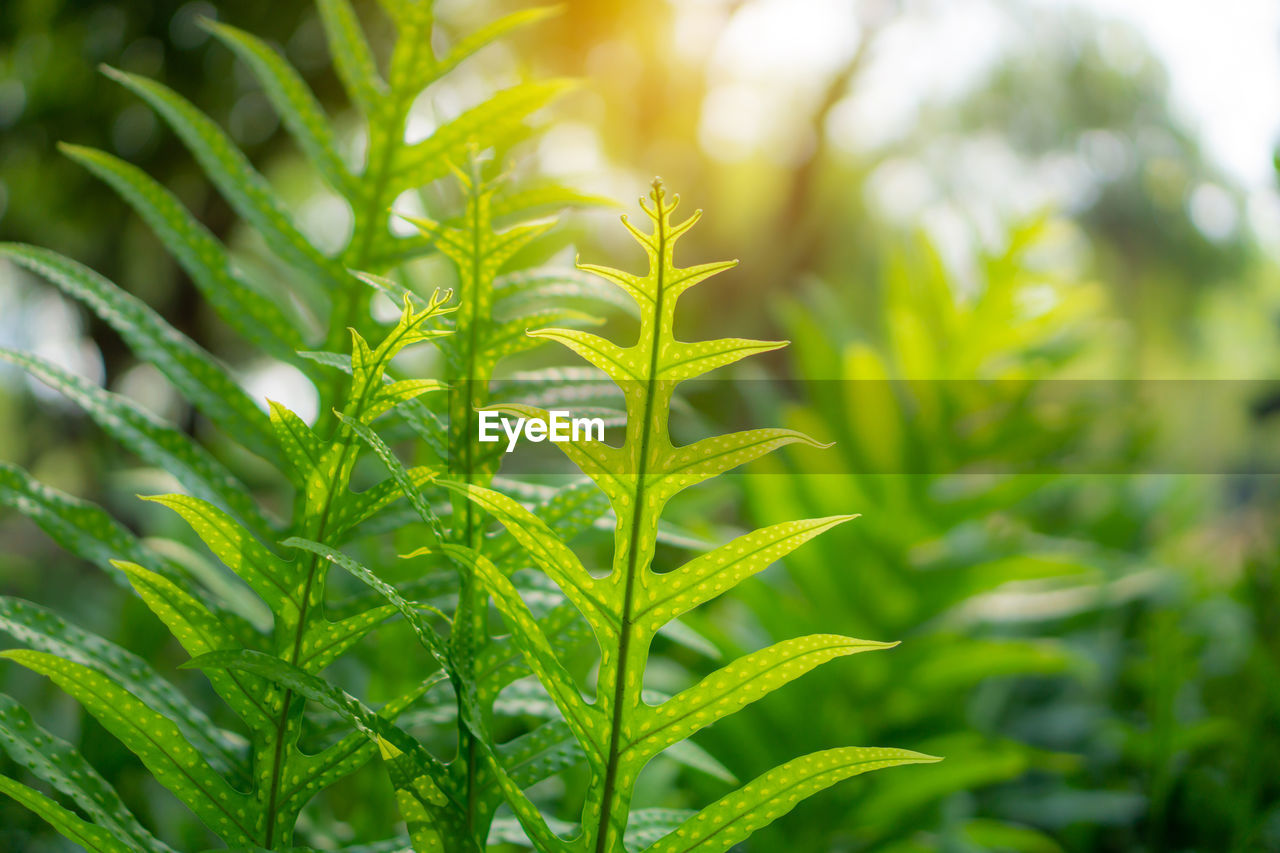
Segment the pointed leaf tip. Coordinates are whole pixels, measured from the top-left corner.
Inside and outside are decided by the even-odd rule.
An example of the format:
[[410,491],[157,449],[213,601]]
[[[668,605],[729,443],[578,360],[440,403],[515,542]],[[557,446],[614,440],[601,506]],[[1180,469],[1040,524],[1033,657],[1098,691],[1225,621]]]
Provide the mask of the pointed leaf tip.
[[377,742],[381,757],[385,760],[393,760],[404,753],[396,746],[380,736],[377,736]]

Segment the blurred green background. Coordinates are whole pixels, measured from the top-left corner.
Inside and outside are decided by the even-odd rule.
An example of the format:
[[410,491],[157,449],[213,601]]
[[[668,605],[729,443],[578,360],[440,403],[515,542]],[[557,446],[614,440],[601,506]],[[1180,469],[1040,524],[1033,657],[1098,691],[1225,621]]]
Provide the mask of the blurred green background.
[[[629,202],[655,173],[708,216],[681,246],[686,262],[738,256],[741,267],[682,302],[682,336],[786,337],[795,344],[734,387],[709,394],[744,423],[798,426],[838,444],[831,451],[784,455],[687,502],[683,526],[709,539],[784,519],[848,512],[863,514],[700,614],[692,624],[727,656],[816,630],[903,642],[897,650],[823,668],[700,738],[740,778],[797,754],[838,744],[902,746],[947,756],[942,764],[868,777],[825,792],[743,846],[753,851],[1072,850],[1280,850],[1280,588],[1277,584],[1280,412],[1280,205],[1271,150],[1280,127],[1280,10],[1244,0],[1219,15],[1192,4],[961,0],[689,0],[677,3],[569,0],[562,15],[485,54],[419,102],[424,123],[467,102],[476,87],[528,73],[580,76],[586,86],[554,109],[549,132],[528,153],[535,169]],[[228,21],[280,45],[340,124],[346,112],[313,8],[301,0],[133,3],[8,0],[0,5],[0,239],[29,241],[69,254],[121,283],[239,371],[250,391],[304,408],[309,390],[271,364],[246,359],[152,236],[112,192],[54,150],[60,140],[111,150],[157,177],[232,246],[248,239],[173,135],[133,98],[95,72],[99,61],[161,79],[221,122],[293,205],[301,227],[320,238],[344,221],[306,171],[251,78],[195,25],[201,15]],[[0,456],[144,529],[130,480],[105,439],[70,406],[13,372],[0,372]],[[183,658],[165,631],[120,589],[59,551],[27,521],[0,516],[0,591],[36,600],[171,670]],[[0,344],[30,348],[189,426],[192,416],[107,328],[36,280],[0,266]],[[0,685],[71,741],[150,819],[173,837],[202,837],[129,755],[51,686],[3,667]],[[390,835],[390,789],[373,768],[359,776],[328,818],[362,839]],[[657,767],[642,780],[642,804],[687,806],[721,795],[721,780]],[[610,212],[577,213],[567,230],[585,257],[637,262]],[[16,805],[0,802],[0,850],[70,850]],[[669,690],[715,663],[674,647],[653,686]],[[511,5],[438,3],[442,25],[464,32]],[[388,31],[374,3],[357,4],[373,34]],[[1143,406],[1138,389],[1153,388],[1162,403]]]

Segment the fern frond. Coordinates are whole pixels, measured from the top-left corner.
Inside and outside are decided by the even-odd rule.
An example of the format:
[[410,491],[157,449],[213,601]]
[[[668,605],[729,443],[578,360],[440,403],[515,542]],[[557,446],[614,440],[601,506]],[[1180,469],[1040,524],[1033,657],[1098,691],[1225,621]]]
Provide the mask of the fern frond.
[[0,597],[0,630],[18,642],[35,650],[100,672],[141,701],[173,721],[186,741],[190,742],[211,765],[231,778],[241,780],[247,775],[243,767],[242,742],[217,726],[142,659],[96,635],[75,626],[48,610],[34,603],[11,597]]
[[[784,343],[730,339],[692,343],[676,340],[673,331],[677,297],[689,287],[731,266],[728,262],[679,269],[674,262],[674,243],[699,217],[676,223],[670,218],[678,202],[655,181],[651,206],[641,203],[654,228],[647,233],[625,223],[649,259],[648,273],[637,275],[601,267],[585,267],[613,282],[636,301],[641,315],[638,342],[626,347],[580,330],[546,329],[530,334],[557,340],[599,368],[623,390],[627,414],[625,440],[619,448],[591,442],[566,442],[558,445],[608,496],[616,518],[612,572],[603,579],[592,578],[546,527],[498,494],[476,486],[465,487],[471,499],[501,522],[580,610],[593,629],[601,651],[594,703],[588,705],[564,676],[553,651],[508,579],[480,554],[466,555],[498,605],[527,661],[559,705],[582,748],[591,772],[579,833],[567,841],[548,835],[545,823],[522,807],[512,807],[539,849],[615,853],[624,849],[633,787],[642,767],[666,748],[820,664],[848,654],[892,646],[833,635],[788,641],[735,662],[679,695],[652,707],[641,694],[650,645],[656,632],[674,617],[720,594],[800,544],[849,518],[818,519],[757,531],[666,574],[652,569],[663,506],[678,492],[788,443],[821,444],[791,430],[754,430],[676,447],[669,438],[668,419],[676,384]],[[703,811],[651,845],[650,850],[724,850],[789,809],[798,799],[850,775],[872,769],[937,759],[909,751],[848,749],[810,756],[785,764]],[[546,413],[529,406],[503,405],[497,408],[546,421]]]
[[332,188],[348,198],[359,193],[358,184],[339,154],[328,116],[296,70],[272,47],[254,35],[224,23],[205,19],[201,24],[246,63],[261,83],[263,90],[280,116],[282,121],[316,170]]
[[226,323],[250,342],[272,355],[290,361],[296,361],[296,351],[304,348],[304,337],[282,308],[269,299],[238,269],[226,247],[180,203],[174,195],[140,169],[106,152],[64,143],[58,149],[107,183],[140,215],[190,277],[203,296]]
[[182,734],[174,722],[149,706],[107,676],[90,667],[48,653],[26,650],[0,651],[0,658],[11,660],[37,673],[48,677],[75,699],[110,732],[142,760],[158,782],[170,790],[211,828],[233,843],[253,843],[261,837],[260,815],[256,820],[248,808],[250,798],[232,787],[224,776],[218,773]]
[[[400,319],[375,348],[353,331],[352,394],[332,439],[323,440],[294,414],[278,404],[272,406],[272,422],[293,470],[300,497],[294,529],[306,536],[325,538],[333,521],[342,533],[370,511],[363,498],[348,491],[360,445],[356,431],[402,402],[443,387],[437,383],[418,383],[407,391],[387,383],[385,375],[392,359],[408,345],[434,338],[424,325],[452,310],[445,307],[448,294],[437,294],[420,310],[406,297]],[[315,553],[290,560],[277,556],[213,507],[186,496],[170,495],[153,498],[178,512],[227,567],[244,579],[270,607],[276,619],[269,645],[275,657],[307,674],[322,671],[334,658],[392,613],[390,607],[371,607],[334,623],[324,613],[325,565]],[[283,780],[302,776],[314,759],[298,750],[301,702],[288,687],[282,690],[273,682],[250,682],[247,696],[240,676],[214,670],[210,679],[253,731],[253,763],[260,775],[254,798],[264,820],[258,842],[267,846],[287,840],[305,798],[288,795]],[[179,633],[207,620],[186,601],[182,610],[152,592],[143,599]],[[237,648],[230,642],[213,643],[188,640],[191,655],[227,653]],[[133,571],[140,582],[151,580]],[[384,394],[394,388],[391,400]]]
[[84,560],[112,572],[123,583],[125,579],[116,573],[113,561],[121,559],[143,564],[171,579],[185,578],[187,574],[184,568],[150,550],[131,532],[100,507],[56,490],[38,481],[21,468],[0,461],[0,506],[16,510],[35,523],[64,548]]

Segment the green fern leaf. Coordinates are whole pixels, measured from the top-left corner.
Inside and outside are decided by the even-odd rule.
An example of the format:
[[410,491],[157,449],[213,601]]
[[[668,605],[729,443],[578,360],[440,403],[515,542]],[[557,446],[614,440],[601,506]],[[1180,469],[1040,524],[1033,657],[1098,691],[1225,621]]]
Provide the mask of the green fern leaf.
[[571,677],[556,655],[554,648],[513,584],[487,558],[461,546],[445,545],[444,550],[452,556],[466,562],[488,589],[496,606],[513,630],[513,639],[533,671],[540,679],[564,716],[566,722],[581,742],[595,745],[598,733],[598,709],[587,704]]
[[387,86],[378,73],[372,50],[365,38],[354,10],[346,0],[318,0],[317,5],[328,40],[338,75],[352,100],[371,119],[378,115],[377,104],[386,93]]
[[311,277],[333,289],[342,289],[347,279],[344,268],[315,248],[295,227],[291,217],[266,180],[218,126],[189,102],[165,86],[143,77],[104,67],[104,72],[146,101],[177,133],[228,202],[239,215],[257,231],[274,253]]
[[[139,595],[147,605],[165,624],[192,658],[216,651],[241,648],[242,639],[196,599],[166,579],[135,564],[119,561],[117,565],[126,575]],[[250,683],[237,674],[227,675],[215,672],[210,677],[211,684],[232,711],[254,730],[270,727],[275,721],[269,690],[259,683]]]
[[42,794],[5,776],[0,776],[0,791],[42,818],[65,837],[92,853],[133,853],[134,848],[112,832],[83,820]]
[[631,813],[626,840],[626,849],[630,851],[638,851],[673,831],[685,821],[693,817],[697,813],[690,810],[682,809],[651,808],[637,810]]
[[228,508],[257,530],[270,530],[271,526],[246,492],[245,487],[203,448],[127,398],[101,389],[36,356],[0,349],[0,359],[14,364],[75,402],[100,426],[122,444],[150,463],[168,472],[193,491]]
[[33,603],[12,597],[0,597],[0,630],[21,643],[49,656],[55,656],[100,672],[151,708],[173,721],[182,734],[217,771],[236,781],[244,776],[239,742],[213,724],[211,720],[164,680],[142,659],[99,637],[68,623],[52,612]]
[[64,143],[58,147],[62,152],[110,185],[140,215],[186,272],[221,318],[247,340],[283,360],[296,361],[295,352],[305,346],[296,321],[290,320],[278,306],[259,292],[236,267],[223,244],[183,206],[173,194],[141,170],[103,151]]
[[421,615],[413,605],[401,597],[396,590],[367,568],[339,551],[321,543],[295,537],[285,541],[284,545],[312,553],[343,569],[372,588],[397,609],[406,620],[424,647],[431,651],[440,665],[447,671],[451,666],[447,644]]
[[[548,231],[552,222],[521,224],[502,230],[496,229],[490,209],[506,188],[501,181],[484,181],[473,149],[470,153],[470,174],[454,170],[464,191],[465,209],[458,219],[443,223],[421,218],[408,219],[452,262],[458,273],[460,305],[452,319],[454,335],[441,342],[451,392],[448,402],[448,427],[445,453],[463,482],[489,483],[500,461],[492,451],[475,443],[475,409],[487,400],[492,376],[498,361],[535,343],[524,334],[536,314],[501,322],[493,316],[494,284],[505,263],[517,252]],[[485,595],[466,562],[461,562],[457,608],[451,625],[449,647],[460,693],[467,692],[466,701],[489,705],[497,690],[480,689],[473,697],[477,659],[486,643]],[[453,501],[453,529],[447,535],[434,512],[385,442],[364,425],[348,424],[383,461],[437,541],[448,539],[478,546],[482,535],[473,505],[463,497]],[[493,811],[479,782],[483,745],[470,742],[475,734],[464,727],[462,749],[467,755],[467,808],[477,840],[482,838]],[[453,135],[470,120],[466,114],[405,154],[435,158],[455,147],[464,152],[473,147],[471,130]],[[435,413],[420,405],[407,413],[408,424],[432,446],[441,444]],[[389,293],[400,292],[398,283],[366,276],[367,281]],[[474,111],[476,117],[517,92],[511,89]],[[593,321],[581,312],[556,311],[557,318]],[[519,89],[521,99],[538,89],[535,83]],[[480,724],[475,719],[463,721],[467,727]],[[353,358],[352,369],[358,369],[359,358]],[[428,179],[420,173],[415,182]],[[550,98],[551,87],[542,94]]]
[[202,25],[229,48],[252,69],[283,122],[311,163],[330,186],[347,198],[356,197],[359,188],[338,152],[328,118],[313,94],[296,70],[262,39],[229,25],[206,19]]
[[170,790],[220,836],[236,843],[251,843],[260,836],[260,829],[250,816],[248,797],[236,790],[217,772],[182,734],[173,721],[149,707],[134,695],[97,670],[47,653],[25,650],[8,650],[0,655],[50,679],[74,698],[109,731],[139,757],[159,782]]
[[[791,430],[757,430],[711,438],[681,447],[670,442],[667,421],[676,384],[784,343],[729,339],[689,343],[674,338],[674,319],[678,295],[733,263],[715,263],[681,269],[674,264],[673,245],[698,219],[698,213],[678,225],[670,219],[676,204],[655,181],[651,207],[641,203],[654,226],[648,234],[623,221],[649,258],[649,271],[642,276],[601,267],[583,266],[617,285],[637,302],[641,313],[639,341],[627,348],[580,330],[548,329],[529,334],[560,341],[607,374],[623,390],[627,413],[625,442],[617,448],[595,442],[568,442],[558,445],[607,494],[616,516],[613,570],[605,579],[593,578],[545,527],[516,504],[472,485],[467,494],[506,528],[583,613],[601,648],[595,703],[587,706],[565,675],[551,647],[513,585],[482,554],[456,553],[473,565],[511,629],[528,662],[561,709],[584,750],[591,773],[579,835],[567,842],[554,839],[543,850],[623,851],[633,787],[640,770],[658,753],[820,664],[840,656],[892,646],[827,635],[788,641],[736,661],[678,696],[651,707],[640,694],[649,648],[655,633],[678,615],[721,593],[847,516],[782,525],[747,535],[666,575],[652,570],[661,511],[674,494],[786,444],[821,444]],[[856,772],[935,758],[899,750],[844,750],[802,758],[776,769],[705,810],[649,849],[724,850],[780,815],[801,797]],[[515,810],[527,832],[546,836],[545,824],[521,807]],[[533,407],[507,404],[498,408],[545,421],[546,413]]]
[[815,635],[785,641],[742,657],[708,676],[701,682],[663,703],[656,714],[640,714],[644,721],[627,729],[627,751],[655,755],[723,717],[736,712],[817,666],[839,657],[861,652],[891,648],[897,644],[862,641],[836,635]]
[[[250,673],[279,684],[301,694],[349,720],[366,738],[387,740],[415,753],[428,766],[435,768],[442,780],[446,778],[443,766],[418,747],[416,740],[392,723],[389,715],[384,716],[370,710],[354,697],[276,656],[250,650],[236,650],[210,653],[190,661],[183,667],[211,671],[236,671]],[[418,695],[444,679],[444,674],[437,674],[416,688],[413,695]]]
[[[297,812],[320,791],[365,765],[377,752],[377,745],[357,726],[357,730],[316,754],[302,756],[297,763],[298,772],[282,790],[282,799],[287,809]],[[377,712],[377,717],[392,723],[434,686],[445,679],[442,673],[427,679],[399,697],[383,705]]]
[[527,117],[577,86],[573,80],[550,80],[519,84],[499,92],[487,100],[436,129],[430,137],[403,150],[397,158],[392,173],[393,185],[402,191],[430,183],[449,174],[449,163],[463,161],[469,147],[481,138],[492,144],[514,135],[523,126]]
[[438,79],[484,47],[515,31],[551,17],[559,13],[561,7],[547,6],[520,10],[493,21],[459,39],[432,68],[432,79]]
[[858,516],[850,515],[795,522],[785,522],[745,534],[711,551],[699,556],[677,569],[665,574],[661,586],[653,590],[636,609],[633,620],[655,631],[663,624],[707,602],[785,556],[816,536]]
[[270,429],[262,412],[216,362],[212,356],[165,322],[146,305],[97,273],[54,252],[20,244],[0,244],[0,255],[46,278],[70,295],[84,302],[123,337],[139,358],[156,366],[193,405],[227,433],[269,460],[276,457]]
[[299,619],[301,612],[308,603],[305,583],[288,563],[273,553],[228,515],[203,499],[183,495],[172,494],[146,497],[148,501],[158,503],[174,511],[184,519],[219,560],[244,580],[284,623],[291,626]]
[[[562,307],[567,302],[580,301],[607,305],[632,316],[638,316],[637,304],[625,294],[603,284],[598,277],[576,270],[537,269],[511,273],[500,276],[494,281],[495,305],[506,316],[513,311],[528,308]],[[496,218],[498,205],[494,204],[494,214]]]
[[[536,499],[529,502],[528,510],[540,520],[561,542],[569,542],[590,528],[608,509],[607,500],[592,480],[584,478],[555,489],[535,493]],[[489,541],[485,553],[509,576],[516,566],[526,563],[520,543],[504,529],[503,534]],[[492,484],[495,491],[502,493],[506,482],[495,479]]]
[[404,487],[393,477],[359,493],[354,493],[341,502],[333,515],[333,520],[330,526],[331,536],[335,541],[340,541],[351,530],[403,498],[407,490],[417,494],[439,475],[437,470],[423,465],[404,470]]
[[[456,780],[445,766],[431,755],[413,738],[384,716],[374,713],[352,696],[274,656],[246,651],[214,653],[192,661],[187,665],[204,669],[231,669],[252,673],[269,679],[339,714],[373,743],[378,743],[417,850],[476,850],[466,829]],[[339,554],[330,554],[335,562],[366,578],[372,578],[369,571]],[[429,628],[421,628],[421,620],[409,604],[397,600],[406,616],[428,634],[435,635]],[[394,592],[385,587],[390,597],[398,599]],[[296,542],[297,547],[307,547],[308,543]],[[443,653],[443,644],[433,643]],[[435,681],[429,681],[422,689],[427,689]]]
[[149,853],[173,853],[170,849],[149,833],[128,810],[112,788],[71,745],[37,725],[24,708],[11,698],[0,694],[0,747],[19,765],[70,798],[99,827],[139,850]]
[[0,461],[0,506],[15,509],[42,528],[52,539],[77,556],[110,571],[118,577],[113,561],[122,558],[135,563],[143,563],[173,580],[186,574],[171,562],[149,551],[134,535],[98,506],[58,491],[36,480],[22,469]]
[[845,747],[819,752],[790,761],[766,773],[696,814],[660,840],[645,848],[644,853],[722,853],[748,837],[755,831],[791,811],[799,801],[842,780],[874,770],[903,765],[938,761],[936,757],[899,749]]

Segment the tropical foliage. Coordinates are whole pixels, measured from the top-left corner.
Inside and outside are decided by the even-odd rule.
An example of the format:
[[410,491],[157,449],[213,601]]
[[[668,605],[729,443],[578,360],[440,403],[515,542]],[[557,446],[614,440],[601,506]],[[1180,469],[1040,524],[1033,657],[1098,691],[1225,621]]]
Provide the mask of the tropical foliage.
[[[1234,178],[1220,144],[1186,122],[1186,73],[1166,75],[1134,31],[1082,14],[1046,15],[1040,4],[566,3],[556,9],[422,0],[157,1],[149,4],[24,0],[0,6],[0,726],[0,848],[27,851],[700,851],[1020,851],[1280,848],[1280,791],[1266,768],[1280,752],[1275,562],[1276,269],[1269,162]],[[546,426],[558,410],[602,419],[606,440],[544,446],[477,441],[482,416]],[[997,21],[1006,34],[983,69],[938,68],[947,86],[919,85],[949,52],[920,48],[934,38],[964,45]],[[657,171],[712,213],[685,217],[659,181],[622,229],[607,211]]]

